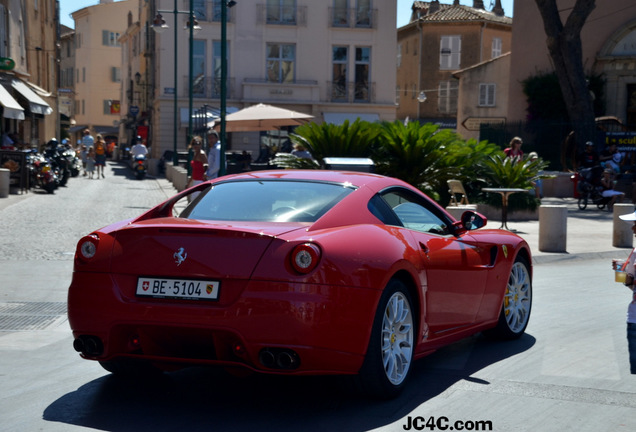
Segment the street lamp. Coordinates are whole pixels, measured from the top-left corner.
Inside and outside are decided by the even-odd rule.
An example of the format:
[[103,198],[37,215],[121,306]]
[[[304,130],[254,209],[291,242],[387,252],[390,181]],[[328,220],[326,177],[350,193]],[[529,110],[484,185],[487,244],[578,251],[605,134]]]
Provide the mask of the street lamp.
[[236,1],[232,0],[229,1],[223,0],[221,2],[221,80],[220,123],[220,163],[219,176],[222,176],[226,174],[226,159],[225,155],[226,143],[226,112],[227,90],[226,82],[227,78],[227,9],[236,5]]
[[174,34],[174,105],[173,126],[173,164],[178,166],[177,141],[178,107],[178,96],[177,92],[178,82],[178,56],[177,17],[178,14],[188,14],[189,19],[186,28],[188,28],[190,33],[189,46],[189,129],[188,133],[191,133],[192,125],[192,95],[193,51],[193,37],[194,31],[200,29],[193,13],[193,0],[189,0],[189,11],[178,11],[177,0],[174,0],[174,10],[159,10],[152,26],[157,33],[161,33],[169,27],[163,19],[161,13],[172,13],[174,16],[175,29]]

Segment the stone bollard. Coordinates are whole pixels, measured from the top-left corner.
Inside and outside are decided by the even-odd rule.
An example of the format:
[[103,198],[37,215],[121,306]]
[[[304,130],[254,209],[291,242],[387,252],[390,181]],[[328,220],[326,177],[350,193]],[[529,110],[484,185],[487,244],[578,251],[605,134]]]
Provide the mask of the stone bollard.
[[633,222],[624,221],[619,218],[620,215],[629,214],[634,212],[634,205],[626,203],[618,203],[614,204],[613,213],[613,230],[612,245],[615,247],[622,247],[631,248],[632,246],[634,235],[632,231]]
[[545,252],[566,252],[567,228],[567,206],[563,205],[541,205],[539,208],[539,250]]
[[477,205],[461,205],[459,206],[449,206],[445,208],[447,212],[451,214],[456,220],[460,220],[462,215],[465,211],[477,211]]
[[10,170],[5,168],[0,168],[0,198],[4,198],[8,197],[10,188]]

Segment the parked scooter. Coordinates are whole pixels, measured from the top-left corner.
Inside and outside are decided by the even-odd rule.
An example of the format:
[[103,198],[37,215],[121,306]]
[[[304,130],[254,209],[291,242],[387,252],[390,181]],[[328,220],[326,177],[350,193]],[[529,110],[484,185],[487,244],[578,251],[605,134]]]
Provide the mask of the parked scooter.
[[71,171],[70,167],[71,163],[65,154],[65,148],[59,145],[57,139],[53,138],[47,143],[47,147],[45,151],[45,155],[49,160],[51,164],[51,168],[55,171],[58,177],[59,186],[65,186],[71,175]]
[[58,186],[58,181],[57,176],[52,168],[50,163],[43,155],[36,152],[33,152],[27,156],[27,166],[29,174],[29,183],[35,187],[38,187],[46,191],[47,193],[52,194]]
[[75,177],[79,176],[80,172],[81,172],[82,166],[81,162],[77,154],[71,147],[68,143],[67,139],[62,140],[63,156],[67,159],[71,177]]

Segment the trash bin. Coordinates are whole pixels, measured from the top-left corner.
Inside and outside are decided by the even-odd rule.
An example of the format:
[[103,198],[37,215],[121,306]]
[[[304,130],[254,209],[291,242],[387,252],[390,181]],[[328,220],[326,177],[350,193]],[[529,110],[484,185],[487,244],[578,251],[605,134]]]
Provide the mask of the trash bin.
[[4,198],[8,197],[9,193],[10,183],[10,170],[5,168],[0,168],[0,198]]

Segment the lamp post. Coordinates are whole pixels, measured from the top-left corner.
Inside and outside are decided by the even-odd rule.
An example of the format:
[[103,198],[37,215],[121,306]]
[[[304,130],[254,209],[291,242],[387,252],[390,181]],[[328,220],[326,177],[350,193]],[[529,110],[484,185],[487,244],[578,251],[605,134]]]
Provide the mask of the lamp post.
[[189,133],[191,132],[192,126],[192,98],[193,48],[193,37],[194,31],[198,26],[193,14],[193,0],[189,0],[189,11],[178,11],[178,0],[174,0],[174,10],[158,10],[152,27],[159,34],[169,27],[162,18],[161,13],[172,13],[174,17],[174,25],[175,29],[174,34],[174,91],[173,135],[173,164],[178,166],[177,141],[178,107],[178,94],[177,90],[178,84],[178,45],[177,18],[178,14],[188,14],[189,18],[188,22],[189,34],[189,106]]
[[219,176],[222,176],[226,174],[226,159],[225,155],[226,145],[226,115],[227,87],[226,83],[227,77],[227,9],[236,5],[236,1],[232,0],[228,1],[224,0],[221,3],[221,73],[220,118],[220,163]]

